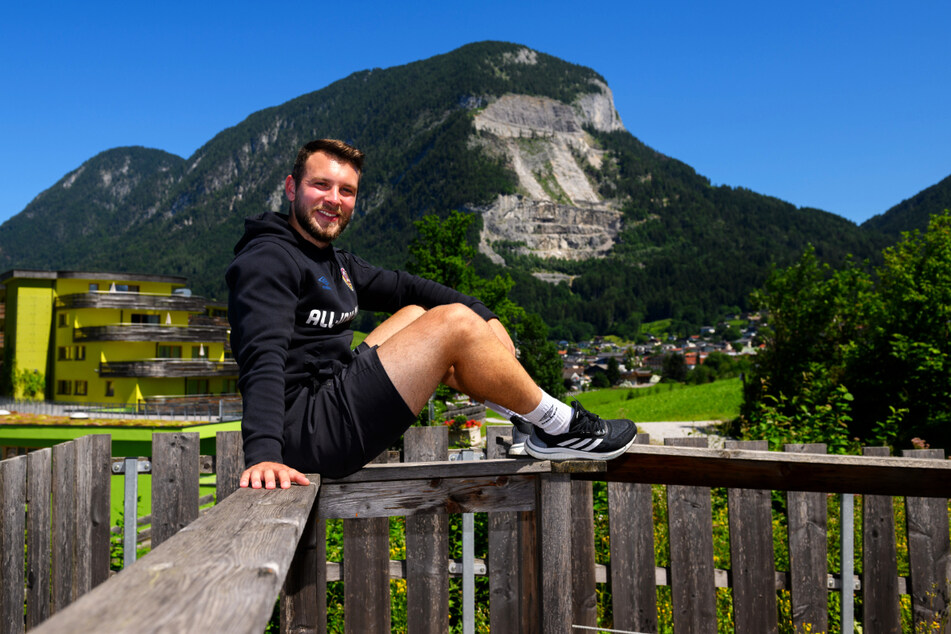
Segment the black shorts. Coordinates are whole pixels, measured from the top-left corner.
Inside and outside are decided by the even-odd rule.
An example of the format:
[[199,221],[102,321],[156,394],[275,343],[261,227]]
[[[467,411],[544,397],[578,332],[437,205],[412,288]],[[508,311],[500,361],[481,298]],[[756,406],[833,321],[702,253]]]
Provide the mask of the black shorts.
[[376,348],[362,344],[354,350],[353,361],[332,378],[313,386],[305,386],[286,410],[284,430],[284,460],[287,465],[306,473],[317,473],[330,478],[339,478],[357,471],[387,448],[395,443],[416,418],[394,386],[380,362]]

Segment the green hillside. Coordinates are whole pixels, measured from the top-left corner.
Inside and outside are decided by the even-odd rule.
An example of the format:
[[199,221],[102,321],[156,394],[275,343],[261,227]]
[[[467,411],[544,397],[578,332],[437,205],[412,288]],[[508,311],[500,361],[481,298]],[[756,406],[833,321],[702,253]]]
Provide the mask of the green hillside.
[[[595,71],[540,53],[531,53],[532,63],[524,63],[525,47],[503,42],[480,42],[432,58],[393,68],[361,71],[294,100],[254,113],[238,125],[222,131],[186,159],[144,148],[116,148],[92,158],[34,200],[22,213],[0,226],[0,267],[107,270],[187,276],[196,294],[224,301],[223,275],[246,217],[284,208],[282,184],[300,144],[317,137],[338,137],[354,143],[369,154],[354,223],[339,243],[373,262],[390,267],[405,266],[414,220],[425,214],[445,215],[452,209],[476,211],[502,194],[519,193],[512,166],[481,149],[472,118],[493,98],[507,94],[543,96],[569,103],[605,80]],[[512,297],[549,321],[554,336],[636,333],[639,322],[667,317],[701,324],[730,307],[745,307],[749,292],[763,282],[771,264],[788,265],[811,243],[822,257],[836,262],[849,252],[865,258],[879,252],[886,240],[876,231],[858,226],[830,213],[805,209],[740,188],[714,187],[687,165],[646,146],[629,132],[588,132],[607,154],[599,169],[588,168],[589,181],[624,210],[624,224],[613,251],[607,259],[566,262],[506,254],[507,271],[516,282]],[[545,284],[530,275],[536,271],[558,271],[574,276],[572,286]],[[473,263],[481,273],[494,274],[502,269],[479,257]]]

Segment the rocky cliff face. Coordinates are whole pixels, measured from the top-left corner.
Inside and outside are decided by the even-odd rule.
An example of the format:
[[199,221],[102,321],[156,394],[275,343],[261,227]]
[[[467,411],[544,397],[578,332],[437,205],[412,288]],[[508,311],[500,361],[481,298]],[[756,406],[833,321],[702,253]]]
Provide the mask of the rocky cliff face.
[[614,200],[603,200],[585,172],[585,166],[600,167],[604,154],[594,146],[584,127],[589,126],[602,131],[624,130],[615,109],[611,92],[605,84],[597,82],[598,91],[584,95],[570,105],[545,97],[507,94],[491,102],[475,116],[474,124],[480,135],[472,141],[501,157],[517,173],[520,196],[500,195],[493,204],[480,210],[484,217],[484,228],[479,249],[499,264],[505,260],[493,249],[493,243],[503,242],[510,247],[516,244],[518,250],[545,258],[584,259],[603,256],[611,249],[621,225],[621,215]]

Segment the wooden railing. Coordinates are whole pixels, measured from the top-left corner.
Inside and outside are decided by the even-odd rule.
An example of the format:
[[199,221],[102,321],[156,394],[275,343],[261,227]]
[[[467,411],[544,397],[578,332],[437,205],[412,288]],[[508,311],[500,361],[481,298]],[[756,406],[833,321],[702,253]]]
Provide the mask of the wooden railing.
[[[52,467],[42,451],[3,462],[0,471],[3,580],[0,623],[3,632],[22,631],[24,600],[27,606],[25,625],[41,632],[81,631],[140,632],[262,632],[280,590],[283,631],[326,632],[326,583],[343,579],[346,629],[353,632],[390,632],[390,578],[406,578],[408,632],[445,632],[449,625],[448,513],[488,512],[489,623],[493,632],[570,632],[575,625],[639,632],[658,631],[657,586],[670,585],[675,632],[711,632],[717,628],[716,587],[732,590],[732,618],[737,632],[778,632],[777,589],[790,590],[792,623],[786,629],[827,631],[829,586],[848,584],[864,597],[864,631],[901,632],[899,594],[909,594],[915,627],[947,629],[951,551],[948,522],[951,464],[936,450],[910,451],[904,457],[820,455],[821,446],[794,446],[784,453],[760,451],[761,444],[732,443],[723,449],[639,444],[612,462],[510,460],[447,462],[446,428],[412,428],[404,438],[406,464],[372,464],[352,476],[282,491],[234,489],[241,464],[239,435],[231,431],[218,436],[218,505],[198,518],[198,435],[155,434],[153,461],[153,551],[130,567],[102,584],[102,503],[91,504],[101,492],[102,439],[75,441],[73,449],[52,449]],[[862,577],[827,573],[827,496],[828,492],[863,493]],[[713,557],[710,487],[728,487],[731,570],[716,570]],[[606,481],[610,524],[610,565],[595,564],[591,480]],[[788,491],[789,571],[775,570],[770,490]],[[655,566],[652,484],[666,484],[670,566]],[[906,495],[909,575],[898,576],[893,498]],[[344,561],[326,563],[326,518],[344,518]],[[390,562],[387,518],[406,516],[406,562]],[[597,623],[596,587],[600,582],[611,585],[613,624]],[[52,554],[36,541],[44,532],[44,491],[53,490]],[[495,459],[506,449],[500,429],[489,429],[488,456]],[[68,451],[78,456],[75,473],[61,466]],[[25,526],[28,573],[22,576]],[[41,577],[52,560],[52,584]]]

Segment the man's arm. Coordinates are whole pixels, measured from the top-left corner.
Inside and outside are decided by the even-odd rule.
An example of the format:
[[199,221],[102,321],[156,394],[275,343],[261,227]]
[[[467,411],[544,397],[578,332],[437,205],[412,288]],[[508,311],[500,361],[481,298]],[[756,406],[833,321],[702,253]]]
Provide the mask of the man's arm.
[[229,268],[226,277],[229,288],[229,318],[232,328],[231,336],[232,348],[240,369],[239,386],[244,402],[242,426],[246,464],[251,465],[267,462],[279,463],[283,458],[283,445],[285,370],[288,346],[292,335],[299,274],[296,264],[286,251],[278,245],[266,242],[251,247],[239,255]]

